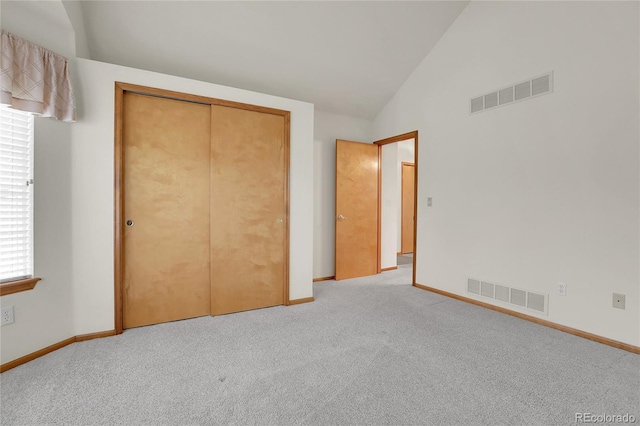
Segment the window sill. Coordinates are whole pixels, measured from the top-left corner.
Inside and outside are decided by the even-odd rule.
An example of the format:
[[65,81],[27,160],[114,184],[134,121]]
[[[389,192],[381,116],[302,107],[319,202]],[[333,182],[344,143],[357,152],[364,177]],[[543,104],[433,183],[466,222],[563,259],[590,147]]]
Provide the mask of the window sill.
[[41,278],[28,278],[4,283],[0,284],[0,296],[3,296],[24,291],[32,290],[36,286],[37,282],[41,280]]

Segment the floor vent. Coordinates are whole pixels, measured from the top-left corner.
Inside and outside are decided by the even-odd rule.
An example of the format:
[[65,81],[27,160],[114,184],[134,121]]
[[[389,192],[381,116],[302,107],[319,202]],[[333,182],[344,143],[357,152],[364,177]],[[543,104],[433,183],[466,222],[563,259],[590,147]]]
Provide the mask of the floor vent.
[[486,281],[472,278],[468,278],[467,285],[467,292],[487,298],[496,300],[505,304],[509,304],[514,305],[546,314],[548,314],[548,294],[540,293],[502,285],[493,283]]
[[473,114],[504,105],[509,104],[539,96],[553,92],[553,70],[549,73],[503,88],[475,97],[470,100],[470,114]]

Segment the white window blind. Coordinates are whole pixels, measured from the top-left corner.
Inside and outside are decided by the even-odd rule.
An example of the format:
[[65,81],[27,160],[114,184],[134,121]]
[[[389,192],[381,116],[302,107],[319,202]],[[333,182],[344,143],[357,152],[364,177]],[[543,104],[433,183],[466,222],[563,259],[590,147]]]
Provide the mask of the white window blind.
[[33,118],[32,114],[2,106],[0,110],[0,283],[19,279],[32,277],[33,271],[33,193],[32,189],[33,151]]

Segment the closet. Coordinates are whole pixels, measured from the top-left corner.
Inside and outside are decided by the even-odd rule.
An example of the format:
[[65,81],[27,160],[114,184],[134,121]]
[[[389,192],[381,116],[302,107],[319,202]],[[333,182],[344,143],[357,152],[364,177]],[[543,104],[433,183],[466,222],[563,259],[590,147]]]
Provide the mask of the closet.
[[216,315],[288,304],[288,198],[289,112],[121,83],[116,84],[116,301],[116,330],[208,315]]

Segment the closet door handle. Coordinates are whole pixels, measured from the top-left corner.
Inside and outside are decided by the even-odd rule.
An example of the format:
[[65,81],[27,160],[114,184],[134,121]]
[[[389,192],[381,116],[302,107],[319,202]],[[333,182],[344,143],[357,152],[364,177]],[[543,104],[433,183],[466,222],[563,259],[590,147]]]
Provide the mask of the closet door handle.
[[135,223],[133,220],[129,219],[125,221],[125,223],[127,227],[133,227]]

